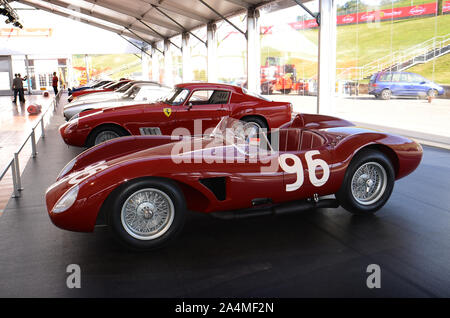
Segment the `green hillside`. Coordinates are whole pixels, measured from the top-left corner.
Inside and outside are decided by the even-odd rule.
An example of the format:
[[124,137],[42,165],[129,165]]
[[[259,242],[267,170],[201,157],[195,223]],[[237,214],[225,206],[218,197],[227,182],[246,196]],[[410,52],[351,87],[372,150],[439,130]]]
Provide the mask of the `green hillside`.
[[[420,74],[426,78],[432,80],[437,83],[442,84],[450,84],[450,54],[447,54],[436,59],[423,64],[417,65],[407,70],[408,71]],[[437,70],[434,73],[434,78],[433,75],[433,70]]]
[[421,43],[435,36],[445,35],[450,33],[450,14],[445,16],[422,18],[384,22],[377,24],[365,24],[342,26],[338,27],[337,42],[337,61],[338,65],[345,66],[349,64],[359,65],[363,65],[392,52],[402,50]]
[[[420,5],[434,2],[431,0],[412,0],[414,1],[408,0],[399,0],[401,1],[396,1],[393,6],[394,8],[411,6],[412,5]],[[379,9],[383,10],[386,9],[390,9],[392,6],[392,4],[390,3],[385,3],[380,6]]]
[[[450,15],[444,15],[444,16],[421,18],[393,21],[387,21],[378,23],[338,26],[337,31],[337,68],[343,68],[361,66],[387,55],[398,50],[402,50],[423,42],[436,36],[445,35],[450,33]],[[307,78],[315,75],[317,71],[317,62],[306,61],[288,56],[283,56],[287,63],[295,64],[298,70],[302,70]],[[263,47],[261,53],[261,61],[264,63],[266,56],[282,56],[282,52],[276,50],[276,43],[271,47]],[[317,44],[318,40],[318,29],[306,30],[299,31],[312,42]]]

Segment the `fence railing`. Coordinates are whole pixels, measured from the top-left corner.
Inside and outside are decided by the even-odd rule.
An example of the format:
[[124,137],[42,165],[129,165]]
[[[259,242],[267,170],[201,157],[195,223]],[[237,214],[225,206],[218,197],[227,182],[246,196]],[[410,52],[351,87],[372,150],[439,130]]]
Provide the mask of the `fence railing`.
[[29,140],[31,141],[31,157],[34,158],[37,156],[36,137],[36,130],[39,125],[41,132],[41,137],[45,139],[45,119],[47,115],[47,120],[49,120],[48,114],[50,109],[56,111],[62,91],[59,91],[50,104],[42,113],[39,119],[36,123],[32,128],[30,133],[21,145],[18,150],[14,153],[13,157],[2,171],[0,174],[0,182],[11,168],[11,172],[13,184],[13,192],[12,197],[15,198],[20,197],[20,193],[23,189],[21,179],[21,175],[19,159],[19,155]]
[[442,55],[448,52],[448,48],[450,45],[450,34],[438,36],[403,50],[399,50],[370,62],[359,67],[342,68],[338,70],[337,78],[342,79],[356,79],[360,80],[369,77],[373,74],[384,70],[401,71],[416,64],[425,62]]

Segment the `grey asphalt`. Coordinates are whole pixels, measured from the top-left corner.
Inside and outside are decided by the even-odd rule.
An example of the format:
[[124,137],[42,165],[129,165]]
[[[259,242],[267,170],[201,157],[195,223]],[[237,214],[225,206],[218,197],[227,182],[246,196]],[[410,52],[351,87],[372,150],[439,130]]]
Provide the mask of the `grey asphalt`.
[[[61,230],[52,225],[47,215],[44,200],[45,189],[53,183],[58,173],[81,149],[67,147],[58,135],[57,127],[64,120],[58,115],[53,118],[46,137],[38,143],[38,158],[30,160],[23,174],[24,190],[20,199],[11,199],[0,221],[0,297],[450,297],[450,151],[425,146],[423,162],[413,174],[397,182],[391,199],[375,217],[354,217],[341,208],[327,209],[276,217],[264,217],[232,221],[219,220],[200,214],[190,214],[183,231],[176,241],[166,248],[146,253],[137,253],[126,250],[116,243],[106,227],[98,227],[94,233],[78,233]],[[81,289],[69,289],[66,285],[66,266],[77,263],[81,269]],[[366,285],[368,264],[378,264],[381,269],[381,289],[369,289]]]

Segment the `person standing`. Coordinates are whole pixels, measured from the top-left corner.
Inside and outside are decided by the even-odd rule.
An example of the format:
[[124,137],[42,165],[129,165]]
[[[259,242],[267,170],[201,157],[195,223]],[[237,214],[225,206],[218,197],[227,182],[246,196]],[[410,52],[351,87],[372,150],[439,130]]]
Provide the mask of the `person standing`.
[[19,99],[21,102],[25,102],[24,95],[23,83],[23,79],[21,78],[20,74],[15,74],[15,78],[13,79],[13,83],[12,87],[14,91],[14,98],[13,102],[16,103],[17,101],[17,94],[19,94]]
[[58,78],[55,71],[54,73],[53,71],[52,85],[55,95],[59,94],[58,93]]
[[17,72],[15,75],[14,73],[14,78],[12,84],[12,89],[14,93],[14,98],[13,103],[16,103],[17,101],[17,95],[19,91],[17,87],[17,80],[16,80],[18,76]]
[[25,101],[24,95],[25,97],[24,91],[23,82],[27,80],[27,76],[26,76],[23,78],[22,78],[20,73],[18,73],[18,78],[20,79],[21,83],[19,89],[19,95],[20,101],[24,103]]

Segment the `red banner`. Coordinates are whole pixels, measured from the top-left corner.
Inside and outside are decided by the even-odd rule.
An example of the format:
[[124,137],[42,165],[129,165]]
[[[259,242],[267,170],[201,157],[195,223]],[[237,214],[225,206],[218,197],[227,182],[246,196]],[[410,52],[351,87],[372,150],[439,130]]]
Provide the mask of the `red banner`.
[[[374,22],[393,19],[405,18],[424,15],[431,15],[437,13],[437,4],[435,2],[414,6],[401,7],[397,8],[357,13],[337,16],[337,24],[340,25],[369,22]],[[306,29],[318,27],[317,22],[313,19],[310,20],[300,21],[289,23],[290,26],[295,29]],[[446,1],[443,8],[443,12],[450,12],[450,1]],[[261,28],[261,33],[266,34],[271,32],[270,27],[265,26]]]

